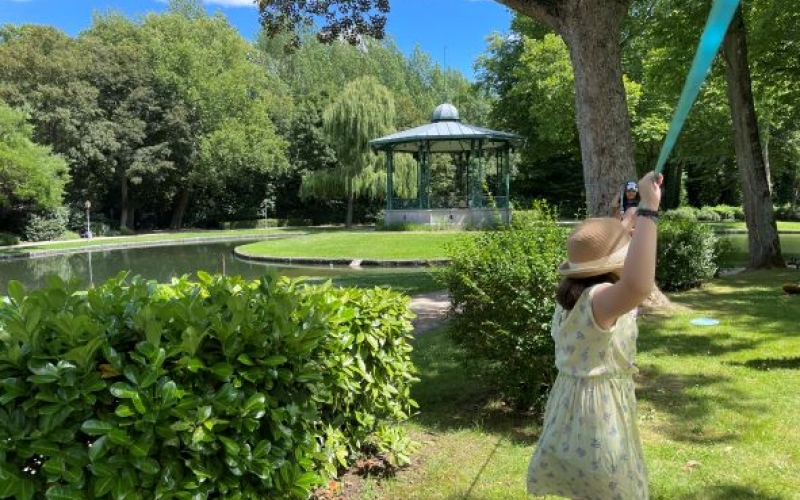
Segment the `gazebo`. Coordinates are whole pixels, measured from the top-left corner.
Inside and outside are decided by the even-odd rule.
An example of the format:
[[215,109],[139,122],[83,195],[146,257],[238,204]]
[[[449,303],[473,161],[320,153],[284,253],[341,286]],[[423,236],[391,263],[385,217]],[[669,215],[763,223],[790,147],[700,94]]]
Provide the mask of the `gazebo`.
[[[436,107],[430,123],[372,140],[369,145],[377,152],[385,151],[387,170],[387,200],[385,218],[387,224],[408,222],[429,225],[447,224],[480,226],[500,221],[508,223],[511,217],[509,196],[511,152],[523,141],[519,135],[493,130],[461,122],[458,111],[452,104],[445,103]],[[412,153],[417,164],[417,199],[395,199],[393,185],[394,153]],[[454,195],[436,198],[431,196],[431,158],[432,154],[451,154],[457,171]],[[496,181],[492,187],[485,184],[486,176],[493,167],[496,174]]]

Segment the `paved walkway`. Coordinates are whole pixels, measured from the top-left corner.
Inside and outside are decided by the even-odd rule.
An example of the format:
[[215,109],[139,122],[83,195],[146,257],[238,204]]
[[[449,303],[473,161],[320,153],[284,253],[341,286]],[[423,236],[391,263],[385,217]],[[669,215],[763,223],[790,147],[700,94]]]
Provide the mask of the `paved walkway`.
[[450,304],[449,299],[448,292],[446,290],[411,296],[411,308],[417,316],[412,322],[414,326],[413,334],[419,334],[437,327],[441,325],[446,318],[446,314]]

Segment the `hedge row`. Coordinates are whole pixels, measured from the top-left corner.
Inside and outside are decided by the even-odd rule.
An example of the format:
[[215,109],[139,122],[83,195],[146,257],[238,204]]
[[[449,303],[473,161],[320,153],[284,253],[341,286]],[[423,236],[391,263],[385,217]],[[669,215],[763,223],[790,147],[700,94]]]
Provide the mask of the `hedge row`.
[[164,285],[122,275],[87,293],[54,277],[46,287],[28,294],[16,281],[9,284],[9,300],[0,306],[0,498],[206,499],[307,498],[311,490],[335,474],[369,444],[398,464],[406,461],[408,441],[393,424],[407,419],[415,404],[409,394],[415,371],[409,357],[410,313],[407,299],[393,291],[344,289],[268,277],[255,281],[199,273],[199,283],[183,278]]

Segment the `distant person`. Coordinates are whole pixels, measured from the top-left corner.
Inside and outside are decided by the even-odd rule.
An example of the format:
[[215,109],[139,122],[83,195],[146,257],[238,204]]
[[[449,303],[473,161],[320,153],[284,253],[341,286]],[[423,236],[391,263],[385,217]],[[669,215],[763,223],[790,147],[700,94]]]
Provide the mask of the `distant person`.
[[557,495],[575,500],[649,500],[648,477],[639,431],[633,376],[637,371],[635,361],[638,330],[632,311],[647,298],[654,286],[657,240],[656,224],[661,197],[660,186],[664,178],[651,171],[640,180],[636,192],[641,194],[641,207],[636,211],[637,225],[633,234],[616,218],[588,218],[574,229],[567,240],[567,260],[557,269],[563,277],[556,295],[557,304],[552,321],[551,334],[555,343],[555,362],[559,374],[550,392],[544,415],[543,429],[528,469],[527,492],[536,495]]
[[640,202],[638,186],[635,181],[628,181],[625,184],[618,198],[616,198],[612,207],[619,209],[619,216],[625,226],[632,230],[634,229],[636,210]]

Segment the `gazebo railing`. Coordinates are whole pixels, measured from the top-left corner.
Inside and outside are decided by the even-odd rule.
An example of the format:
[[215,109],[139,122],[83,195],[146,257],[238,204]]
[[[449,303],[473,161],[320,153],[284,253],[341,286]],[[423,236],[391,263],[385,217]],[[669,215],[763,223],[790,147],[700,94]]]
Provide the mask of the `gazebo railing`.
[[492,208],[505,209],[509,208],[509,198],[505,196],[478,196],[471,199],[465,198],[441,197],[430,197],[429,206],[421,207],[418,199],[412,199],[392,198],[391,204],[393,210],[437,209],[457,209],[480,208]]

